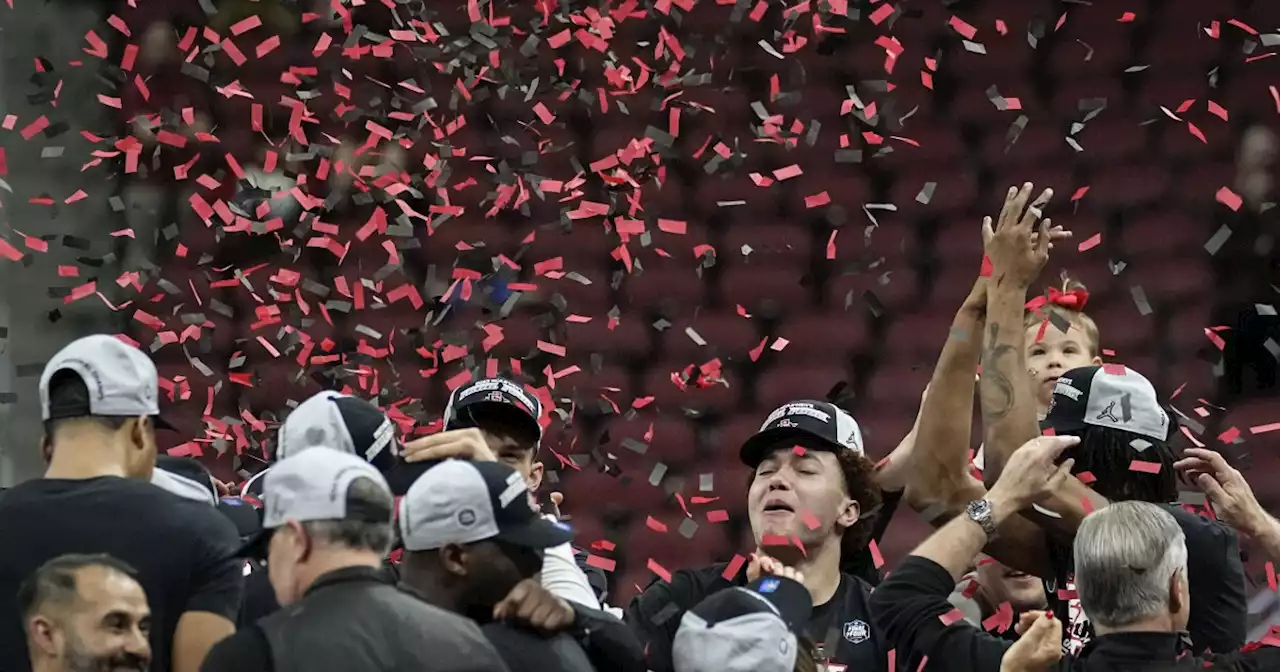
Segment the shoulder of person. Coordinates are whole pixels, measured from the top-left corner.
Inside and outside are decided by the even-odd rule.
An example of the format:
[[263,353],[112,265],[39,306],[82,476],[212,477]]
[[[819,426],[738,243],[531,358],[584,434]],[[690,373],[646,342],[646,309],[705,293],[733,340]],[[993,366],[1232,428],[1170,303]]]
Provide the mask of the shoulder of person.
[[636,599],[643,601],[650,599],[664,597],[668,601],[674,602],[687,609],[695,605],[710,593],[738,584],[738,575],[731,580],[724,577],[728,563],[718,563],[707,567],[677,570],[671,574],[670,581],[663,581],[659,576],[653,579]]
[[1238,536],[1235,530],[1225,523],[1201,514],[1189,511],[1180,504],[1164,504],[1164,508],[1171,513],[1189,540],[1193,538],[1198,539],[1206,539],[1217,538],[1235,541]]
[[1255,642],[1247,645],[1240,650],[1227,653],[1207,654],[1201,661],[1200,667],[1209,670],[1228,670],[1242,672],[1270,672],[1274,670],[1280,670],[1280,647],[1271,646]]
[[196,532],[198,537],[206,540],[217,547],[230,546],[234,551],[240,547],[240,537],[234,523],[216,508],[206,503],[186,499],[173,494],[161,491],[164,496],[162,514],[164,518],[176,527]]

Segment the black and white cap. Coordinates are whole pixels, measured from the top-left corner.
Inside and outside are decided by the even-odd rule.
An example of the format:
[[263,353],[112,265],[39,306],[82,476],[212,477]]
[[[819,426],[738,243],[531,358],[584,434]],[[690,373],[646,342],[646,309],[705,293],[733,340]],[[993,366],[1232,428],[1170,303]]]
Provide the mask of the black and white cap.
[[523,476],[513,468],[501,462],[477,462],[449,459],[432,466],[415,481],[400,502],[398,522],[405,551],[422,551],[439,549],[449,544],[467,544],[493,539],[533,549],[545,549],[567,543],[574,537],[572,531],[565,525],[542,518],[531,508],[529,492]]
[[815,438],[832,451],[850,450],[865,456],[862,436],[858,425],[851,415],[829,402],[809,400],[800,400],[785,404],[772,412],[766,419],[759,430],[742,445],[740,455],[743,463],[755,468],[766,456],[766,451],[787,440],[804,437]]
[[1040,426],[1045,429],[1050,429],[1059,434],[1072,434],[1092,426],[1124,431],[1159,441],[1167,441],[1170,435],[1171,425],[1170,415],[1160,406],[1154,387],[1144,376],[1122,365],[1109,364],[1072,369],[1063,374],[1056,383],[1047,413]]
[[802,636],[812,611],[812,597],[803,585],[790,579],[766,576],[746,586],[718,591],[684,614],[673,643],[672,658],[676,668],[682,672],[792,672],[799,652],[798,636]]
[[511,418],[525,425],[532,435],[540,441],[542,436],[542,404],[538,398],[513,381],[500,377],[482,379],[460,386],[453,391],[447,403],[444,416],[445,430],[461,429],[481,426],[485,413],[509,414]]
[[349,453],[332,449],[327,446],[315,446],[298,452],[276,463],[264,477],[265,510],[262,525],[269,530],[279,527],[291,520],[300,522],[333,520],[361,521],[371,523],[391,523],[394,511],[384,507],[354,508],[350,506],[347,497],[349,488],[357,479],[368,478],[387,491],[390,498],[390,491],[382,474],[369,463]]
[[198,461],[190,458],[165,455],[158,455],[152,477],[152,484],[180,497],[214,506],[218,500],[218,494],[211,472]]
[[400,453],[395,426],[389,417],[375,405],[365,400],[333,391],[323,391],[305,400],[287,415],[279,430],[275,457],[279,460],[286,459],[310,447],[323,446],[359,457],[385,473],[394,465]]
[[[150,358],[139,349],[112,336],[97,334],[77,339],[58,352],[45,366],[39,384],[39,393],[43,420],[91,416],[122,417],[150,416],[158,428],[172,428],[159,415],[157,370]],[[65,408],[50,406],[49,386],[54,374],[66,370],[73,372],[82,379],[88,390],[88,405]]]

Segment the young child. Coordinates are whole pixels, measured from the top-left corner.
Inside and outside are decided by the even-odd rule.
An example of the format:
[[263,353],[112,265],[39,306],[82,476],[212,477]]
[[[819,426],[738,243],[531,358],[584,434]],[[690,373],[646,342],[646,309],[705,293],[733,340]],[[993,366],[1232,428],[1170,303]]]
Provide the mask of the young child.
[[1045,415],[1058,378],[1066,371],[1083,366],[1102,364],[1099,329],[1093,319],[1084,312],[1089,296],[1083,283],[1069,277],[1064,270],[1061,287],[1049,287],[1045,294],[1028,301],[1024,321],[1026,340],[1028,373],[1034,385],[1037,404],[1037,414],[1042,420]]

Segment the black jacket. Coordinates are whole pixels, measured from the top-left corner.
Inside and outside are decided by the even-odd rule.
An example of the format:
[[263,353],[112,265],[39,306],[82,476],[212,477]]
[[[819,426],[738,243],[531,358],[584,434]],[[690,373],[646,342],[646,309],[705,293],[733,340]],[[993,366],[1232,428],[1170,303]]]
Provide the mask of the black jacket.
[[[872,614],[889,647],[895,650],[901,669],[916,670],[927,655],[927,669],[933,672],[999,672],[1002,656],[1013,643],[987,634],[961,619],[945,625],[941,618],[955,608],[947,600],[955,585],[950,573],[931,560],[910,555],[876,590],[871,597]],[[1093,637],[1077,658],[1064,657],[1058,668],[1064,672],[1154,672],[1209,669],[1245,672],[1280,670],[1280,648],[1264,647],[1250,652],[1201,657],[1189,655],[1186,633],[1119,633]]]
[[474,622],[432,606],[382,580],[381,571],[368,567],[349,567],[321,576],[297,603],[282,608],[217,644],[204,661],[201,672],[310,672],[318,670],[358,670],[374,672],[507,672],[506,664]]

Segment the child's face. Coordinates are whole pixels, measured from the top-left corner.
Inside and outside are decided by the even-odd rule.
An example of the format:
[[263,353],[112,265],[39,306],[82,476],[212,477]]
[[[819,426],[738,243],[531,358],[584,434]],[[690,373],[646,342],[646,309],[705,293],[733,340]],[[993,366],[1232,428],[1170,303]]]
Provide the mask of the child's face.
[[1026,357],[1029,374],[1033,382],[1038,406],[1042,412],[1048,407],[1057,380],[1064,373],[1072,369],[1101,363],[1101,359],[1095,355],[1096,345],[1090,342],[1088,336],[1074,325],[1065,333],[1051,324],[1046,327],[1039,341],[1035,340],[1041,329],[1038,324],[1027,327],[1026,336],[1027,348]]

